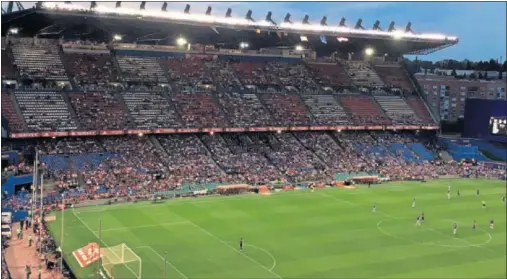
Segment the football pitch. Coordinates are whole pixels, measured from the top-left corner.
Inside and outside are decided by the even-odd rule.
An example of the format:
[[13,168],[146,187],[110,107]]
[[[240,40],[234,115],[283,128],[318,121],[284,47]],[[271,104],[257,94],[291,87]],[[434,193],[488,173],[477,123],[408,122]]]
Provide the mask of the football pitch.
[[[147,202],[72,209],[64,213],[64,251],[66,260],[78,278],[93,278],[97,263],[82,268],[71,253],[93,241],[108,247],[124,243],[142,259],[142,278],[404,278],[506,278],[506,207],[501,200],[506,191],[505,181],[491,180],[438,180],[427,182],[398,182],[351,189],[341,188],[316,189],[313,193],[307,190],[274,193],[270,196],[250,195],[171,200],[158,204]],[[115,278],[134,278],[134,271],[128,264],[115,269]],[[61,227],[61,213],[56,213],[58,219],[50,223],[50,231],[59,242]],[[416,218],[423,211],[426,219],[422,226],[416,226]],[[452,223],[458,223],[457,235],[453,236]],[[101,242],[98,238],[99,220],[102,221]],[[244,251],[239,250],[239,239],[244,238]],[[451,200],[447,198],[447,185],[451,185]],[[490,230],[489,222],[493,217],[495,228]],[[471,230],[474,219],[477,223],[477,230]],[[371,212],[374,202],[377,206],[376,212]],[[482,208],[481,201],[487,202],[487,208]],[[480,196],[476,195],[476,188],[480,188]],[[415,197],[416,207],[411,206]]]

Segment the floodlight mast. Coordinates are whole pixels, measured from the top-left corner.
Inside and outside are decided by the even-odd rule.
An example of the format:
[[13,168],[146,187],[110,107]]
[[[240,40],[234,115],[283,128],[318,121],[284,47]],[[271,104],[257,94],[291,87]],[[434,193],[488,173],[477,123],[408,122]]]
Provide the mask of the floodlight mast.
[[291,14],[289,13],[287,13],[284,19],[284,23],[291,23],[289,24],[293,23],[290,21]]
[[390,32],[396,31],[395,26],[395,22],[393,21],[392,20],[389,26],[387,31]]
[[224,17],[228,18],[232,17],[232,9],[230,8],[228,8],[226,14],[226,16]]
[[265,21],[272,23],[273,25],[277,25],[276,22],[275,23],[272,19],[272,12],[270,11],[269,10],[266,16]]
[[142,1],[140,5],[140,10],[145,10],[146,2],[147,1]]
[[302,22],[304,24],[309,24],[309,16],[310,15],[306,14],[303,19]]
[[115,7],[117,8],[121,8],[121,1],[117,1]]
[[380,27],[380,21],[378,20],[376,20],[373,26],[373,30],[378,30],[382,31],[382,29]]
[[357,22],[354,29],[357,29],[364,30],[364,27],[362,25],[362,20],[360,17]]
[[347,20],[343,17],[342,17],[339,23],[339,26],[342,27],[346,27],[345,23],[346,21]]
[[211,16],[212,9],[212,8],[213,7],[209,6],[208,7],[205,14],[209,16],[210,14]]
[[166,12],[167,10],[167,2],[164,2],[162,6],[161,11]]
[[190,5],[188,4],[186,4],[184,11],[185,14],[189,14],[190,10]]
[[325,16],[324,15],[320,22],[321,25],[323,26],[327,26],[327,17]]

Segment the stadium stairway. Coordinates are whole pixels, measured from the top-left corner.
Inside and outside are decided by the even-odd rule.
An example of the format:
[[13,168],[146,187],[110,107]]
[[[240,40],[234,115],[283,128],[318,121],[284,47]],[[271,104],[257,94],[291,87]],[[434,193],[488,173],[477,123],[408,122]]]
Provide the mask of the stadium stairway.
[[67,106],[68,110],[72,117],[78,128],[82,128],[82,126],[80,122],[79,123],[79,118],[76,113],[73,107],[72,107],[70,99],[68,93],[64,92],[63,92],[59,94],[61,94]]
[[129,128],[134,127],[135,123],[134,119],[129,110],[123,98],[121,93],[117,92],[114,92],[112,93],[115,99],[120,105],[127,116],[127,128]]
[[29,130],[28,127],[19,105],[17,101],[14,93],[10,93],[10,98],[13,105],[18,116],[21,121],[24,130],[27,131]]
[[227,123],[227,124],[231,124],[231,122],[229,119],[227,114],[226,114],[224,109],[222,105],[218,100],[218,97],[216,93],[214,92],[210,92],[210,93],[211,99],[213,103],[217,108],[220,114],[223,115],[224,119]]
[[425,146],[420,143],[408,143],[407,146],[418,156],[423,160],[430,161],[435,159],[435,155],[428,150]]
[[78,90],[79,88],[79,87],[76,82],[71,70],[70,69],[68,62],[65,58],[65,55],[63,49],[61,45],[59,45],[58,48],[58,53],[60,60],[61,60],[66,73],[69,78],[69,83],[70,81],[71,86],[74,90]]
[[165,150],[158,140],[155,135],[152,135],[148,136],[149,139],[158,150],[162,152],[165,156],[169,157],[169,153],[168,155],[166,148]]

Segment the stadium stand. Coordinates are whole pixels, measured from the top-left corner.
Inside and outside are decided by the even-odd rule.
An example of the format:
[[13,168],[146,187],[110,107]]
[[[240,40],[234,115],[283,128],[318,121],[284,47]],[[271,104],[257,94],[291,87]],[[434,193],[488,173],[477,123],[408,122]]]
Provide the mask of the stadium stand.
[[175,85],[174,91],[202,91],[207,85],[211,85],[213,82],[212,76],[205,66],[206,62],[211,61],[211,58],[192,57],[188,58],[184,57],[170,57],[160,60],[163,69],[167,71],[170,82]]
[[380,78],[385,84],[385,85],[394,89],[396,88],[402,91],[407,92],[414,92],[414,88],[412,85],[410,80],[405,71],[399,64],[395,63],[390,63],[386,62],[380,64],[375,62],[374,69]]
[[262,104],[256,94],[250,93],[244,93],[244,94],[232,92],[233,93],[218,93],[218,100],[224,112],[233,126],[240,127],[265,126],[271,125],[271,115],[267,109]]
[[260,99],[269,110],[273,116],[274,119],[278,125],[309,125],[312,121],[305,105],[302,101],[299,95],[295,94],[280,94],[264,93],[258,95]]
[[166,93],[160,92],[125,92],[121,94],[127,108],[134,121],[134,125],[139,128],[172,128],[181,126],[180,120],[173,106],[170,102]]
[[223,127],[227,123],[223,114],[218,106],[214,96],[210,93],[205,92],[185,93],[172,93],[172,101],[181,116],[183,123],[186,127]]
[[319,124],[345,124],[350,122],[350,118],[336,99],[333,95],[317,94],[319,95],[303,95],[302,98],[304,102],[309,109],[311,113]]
[[347,96],[340,96],[339,99],[340,103],[352,114],[355,123],[366,124],[372,124],[376,123],[381,124],[387,124],[391,123],[375,101],[372,97],[366,95],[358,96],[349,95]]
[[21,79],[40,80],[51,80],[64,81],[68,80],[63,63],[60,58],[58,46],[54,42],[40,39],[36,40],[31,40],[29,39],[25,41],[17,41],[12,43],[12,50],[17,68]]
[[430,114],[430,113],[426,107],[423,100],[420,97],[416,96],[410,96],[405,99],[415,113],[419,119],[421,119],[424,123],[428,123],[430,124],[434,123],[434,122]]
[[336,63],[312,62],[307,62],[308,67],[314,72],[316,81],[319,85],[324,86],[329,86],[335,88],[343,87],[347,87],[352,85],[352,81],[345,70],[340,64]]
[[71,76],[76,82],[79,87],[90,91],[97,90],[104,90],[108,88],[109,82],[113,82],[117,81],[117,74],[113,66],[111,56],[107,53],[89,53],[65,53],[64,57],[69,69]]
[[166,83],[168,82],[167,78],[159,64],[158,58],[153,57],[141,56],[116,55],[116,59],[121,70],[121,74],[126,82],[139,83],[149,82],[158,83]]
[[318,90],[318,86],[313,79],[313,75],[311,73],[303,63],[272,62],[266,64],[266,69],[271,72],[276,73],[281,85],[285,87],[294,87],[299,91],[303,93],[310,92],[314,92]]
[[12,99],[11,98],[12,93],[5,92],[1,92],[1,113],[8,121],[10,129],[15,132],[19,132],[24,130],[24,124],[22,119],[18,113],[17,112],[14,104]]
[[108,130],[106,129],[120,130],[124,129],[127,125],[128,114],[123,109],[123,107],[117,99],[117,98],[114,94],[103,92],[105,93],[70,93],[69,98],[73,108],[77,115],[82,128],[92,130]]
[[10,48],[6,48],[1,50],[1,74],[3,79],[10,78],[16,78],[17,76],[16,72],[16,68],[14,67],[13,62],[11,58]]
[[352,60],[342,62],[344,67],[348,73],[352,80],[354,84],[358,86],[373,87],[380,87],[384,86],[384,84],[372,67],[369,63],[362,61]]
[[16,91],[15,96],[28,127],[29,131],[48,131],[71,130],[77,129],[78,127],[75,121],[72,117],[68,105],[63,98],[62,93],[47,91],[48,92],[25,91]]
[[411,108],[405,101],[402,97],[393,95],[374,95],[374,98],[392,121],[397,124],[405,124],[416,123],[420,122]]
[[241,80],[243,85],[253,85],[263,87],[271,87],[278,88],[280,83],[278,76],[278,72],[275,72],[267,66],[269,65],[265,62],[238,61],[234,61],[231,63]]

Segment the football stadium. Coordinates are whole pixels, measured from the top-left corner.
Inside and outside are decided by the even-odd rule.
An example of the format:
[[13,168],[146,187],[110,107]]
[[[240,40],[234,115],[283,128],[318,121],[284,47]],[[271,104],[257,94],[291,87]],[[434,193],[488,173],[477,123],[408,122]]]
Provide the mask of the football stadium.
[[[326,16],[310,22],[310,14],[299,20],[287,13],[281,22],[274,19],[272,10],[260,19],[251,9],[243,16],[233,15],[232,7],[220,15],[210,5],[204,13],[195,13],[190,3],[181,11],[173,11],[166,1],[155,11],[142,2],[134,9],[121,2],[36,2],[32,8],[14,1],[2,6],[1,74],[2,162],[2,278],[179,278],[506,278],[506,199],[507,111],[503,71],[485,73],[469,69],[449,75],[426,69],[414,71],[404,56],[430,54],[461,43],[454,35],[418,32],[412,23],[400,24],[375,22],[372,28],[361,20],[343,19],[337,24],[329,22]],[[462,134],[445,134],[441,122],[453,118],[465,122]]]

